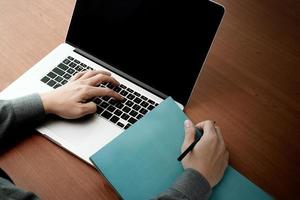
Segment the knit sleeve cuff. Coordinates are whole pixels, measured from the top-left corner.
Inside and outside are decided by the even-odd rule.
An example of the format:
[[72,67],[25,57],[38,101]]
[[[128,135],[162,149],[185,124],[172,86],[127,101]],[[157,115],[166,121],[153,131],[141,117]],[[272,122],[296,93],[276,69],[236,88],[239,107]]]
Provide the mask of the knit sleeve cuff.
[[44,120],[46,114],[45,113],[42,101],[39,95],[38,94],[34,94],[27,96],[18,98],[10,101],[13,108],[16,119],[17,124],[22,124],[26,123],[35,124]]
[[183,174],[179,177],[173,185],[172,188],[178,191],[190,200],[207,199],[208,199],[211,193],[211,189],[210,185],[206,179],[197,171],[193,169],[186,169]]

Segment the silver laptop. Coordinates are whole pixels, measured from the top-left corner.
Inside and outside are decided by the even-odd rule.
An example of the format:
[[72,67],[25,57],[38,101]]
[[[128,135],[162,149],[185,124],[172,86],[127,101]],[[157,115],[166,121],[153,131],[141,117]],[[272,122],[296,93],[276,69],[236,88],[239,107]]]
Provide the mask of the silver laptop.
[[50,118],[37,129],[43,135],[85,161],[91,164],[89,157],[120,134],[153,109],[168,96],[172,96],[182,108],[187,103],[224,13],[224,8],[220,5],[210,1],[204,1],[194,0],[186,2],[172,0],[77,0],[66,40],[4,90],[0,95],[0,99],[9,99],[37,92],[45,92],[59,87],[67,83],[74,74],[86,70],[106,70],[111,72],[113,77],[119,81],[122,85],[115,87],[109,84],[101,84],[100,87],[107,87],[112,89],[124,96],[126,100],[122,103],[108,97],[100,97],[93,100],[97,105],[97,114],[81,119],[72,121],[55,117]]

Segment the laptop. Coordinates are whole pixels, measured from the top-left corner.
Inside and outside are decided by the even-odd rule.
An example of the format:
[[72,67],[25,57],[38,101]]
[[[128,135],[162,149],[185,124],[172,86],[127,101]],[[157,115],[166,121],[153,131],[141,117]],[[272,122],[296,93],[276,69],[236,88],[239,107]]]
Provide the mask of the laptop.
[[55,89],[67,83],[73,75],[81,71],[90,70],[105,70],[111,72],[112,76],[122,84],[116,87],[103,82],[99,87],[107,87],[119,93],[126,98],[124,102],[118,102],[108,97],[100,97],[92,100],[97,104],[97,114],[77,120],[66,120],[56,117],[52,117],[36,129],[44,136],[83,160],[91,164],[89,157],[115,138],[150,111],[167,97],[172,96],[183,110],[189,99],[224,13],[224,7],[212,1],[202,0],[195,0],[184,2],[176,0],[77,0],[65,42],[57,47],[5,89],[0,95],[0,99],[9,99],[37,92],[40,93]]

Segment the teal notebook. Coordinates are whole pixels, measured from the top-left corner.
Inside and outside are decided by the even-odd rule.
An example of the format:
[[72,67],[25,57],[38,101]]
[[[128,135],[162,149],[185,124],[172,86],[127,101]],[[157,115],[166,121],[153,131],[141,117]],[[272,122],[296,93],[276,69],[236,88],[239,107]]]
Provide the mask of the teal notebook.
[[[170,187],[176,179],[183,171],[182,164],[176,160],[180,153],[180,148],[184,138],[184,128],[183,123],[187,118],[172,99],[168,98],[136,123],[111,142],[94,154],[90,159],[95,165],[105,176],[124,200],[144,200],[153,198]],[[211,199],[234,200],[273,199],[270,196],[231,167],[228,167],[222,180],[213,190]]]

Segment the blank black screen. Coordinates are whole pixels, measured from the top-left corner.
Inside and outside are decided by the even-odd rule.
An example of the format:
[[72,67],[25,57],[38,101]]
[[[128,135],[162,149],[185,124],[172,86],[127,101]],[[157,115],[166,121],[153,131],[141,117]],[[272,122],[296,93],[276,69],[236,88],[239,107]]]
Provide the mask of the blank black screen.
[[186,1],[170,0],[77,0],[70,26],[66,42],[96,57],[106,63],[120,70],[159,91],[175,99],[185,105],[189,97],[213,39],[224,12],[222,7],[206,0],[190,0]]

